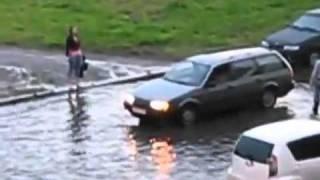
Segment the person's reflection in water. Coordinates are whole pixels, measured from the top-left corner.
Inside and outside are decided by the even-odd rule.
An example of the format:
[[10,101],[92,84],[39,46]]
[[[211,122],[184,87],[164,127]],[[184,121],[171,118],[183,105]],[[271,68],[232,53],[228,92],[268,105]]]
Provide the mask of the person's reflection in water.
[[128,134],[127,140],[128,144],[128,146],[127,150],[131,160],[137,160],[138,152],[137,143],[132,134]]
[[[85,130],[88,124],[87,125],[88,116],[86,113],[86,102],[83,95],[81,93],[82,90],[80,88],[76,90],[68,92],[68,101],[70,109],[71,117],[71,119],[69,120],[71,132],[71,137],[72,141],[74,144],[78,144],[88,139]],[[81,152],[76,149],[75,149],[71,152],[74,154],[80,154],[84,152]]]
[[175,164],[176,156],[176,155],[171,138],[155,138],[150,140],[151,146],[151,152],[152,160],[155,164],[158,171],[159,175],[157,179],[162,180],[166,179],[170,179],[170,175]]

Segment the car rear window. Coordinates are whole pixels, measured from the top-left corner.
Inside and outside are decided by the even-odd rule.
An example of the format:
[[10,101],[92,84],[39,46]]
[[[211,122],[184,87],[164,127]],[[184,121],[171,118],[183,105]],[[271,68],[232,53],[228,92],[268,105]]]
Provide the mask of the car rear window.
[[316,135],[314,136],[308,137],[298,140],[288,143],[288,146],[294,157],[297,161],[301,161],[316,158],[320,158],[320,135]]
[[234,153],[242,158],[254,161],[265,164],[267,159],[271,157],[271,155],[273,148],[274,145],[263,141],[252,138],[246,136],[242,136],[236,146]]

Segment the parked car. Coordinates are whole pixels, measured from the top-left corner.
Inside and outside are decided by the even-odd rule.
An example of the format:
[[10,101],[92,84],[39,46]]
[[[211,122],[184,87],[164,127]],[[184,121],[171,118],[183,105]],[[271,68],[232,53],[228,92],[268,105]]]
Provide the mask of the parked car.
[[133,94],[127,96],[123,106],[133,115],[142,119],[173,119],[177,120],[184,125],[189,125],[200,119],[199,115],[226,110],[246,105],[253,102],[257,102],[266,108],[271,108],[275,105],[277,98],[286,95],[293,87],[293,72],[291,67],[287,61],[277,52],[261,47],[255,47],[251,48],[247,48],[231,50],[209,54],[196,55],[176,64],[161,78],[150,81],[137,88]]
[[251,129],[242,134],[236,144],[232,158],[232,164],[228,172],[228,180],[265,180],[269,179],[274,180],[315,180],[320,179],[320,122],[313,120],[289,120],[285,121],[272,123]]
[[316,9],[308,11],[291,24],[280,30],[266,37],[264,41],[261,42],[262,46],[273,49],[277,50],[284,56],[292,63],[302,62],[305,64],[309,63],[313,64],[316,59],[319,58],[320,48],[320,9]]

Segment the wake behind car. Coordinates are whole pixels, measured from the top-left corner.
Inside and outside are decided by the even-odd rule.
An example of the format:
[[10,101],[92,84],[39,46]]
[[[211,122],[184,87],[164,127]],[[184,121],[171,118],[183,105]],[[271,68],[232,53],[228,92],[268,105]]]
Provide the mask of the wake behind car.
[[154,121],[161,119],[170,119],[175,120],[185,125],[189,125],[200,119],[200,115],[223,111],[257,102],[262,106],[266,108],[271,108],[275,105],[277,98],[286,95],[293,87],[293,71],[289,64],[278,52],[259,47],[253,47],[199,55],[187,58],[186,60],[176,64],[161,78],[150,81],[137,88],[133,94],[127,96],[123,106],[133,115],[139,118]]
[[301,62],[305,64],[313,64],[316,59],[319,58],[320,48],[320,9],[316,9],[308,11],[291,24],[284,28],[266,37],[264,41],[261,42],[262,46],[272,49],[277,50],[284,56],[292,63],[296,63]]

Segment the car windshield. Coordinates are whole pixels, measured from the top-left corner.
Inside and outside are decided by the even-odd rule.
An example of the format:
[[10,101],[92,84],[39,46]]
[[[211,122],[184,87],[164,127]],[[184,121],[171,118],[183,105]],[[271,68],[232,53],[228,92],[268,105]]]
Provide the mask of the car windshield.
[[242,136],[236,146],[235,151],[234,153],[242,158],[254,161],[265,164],[268,158],[270,158],[273,149],[273,145],[262,141],[245,136]]
[[204,80],[210,69],[210,67],[211,66],[193,62],[185,62],[174,65],[172,69],[168,71],[164,77],[164,79],[178,83],[179,83],[192,86],[199,86]]
[[312,30],[316,31],[320,31],[320,17],[313,15],[305,15],[301,17],[292,24],[293,27],[295,27],[299,28]]

